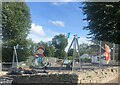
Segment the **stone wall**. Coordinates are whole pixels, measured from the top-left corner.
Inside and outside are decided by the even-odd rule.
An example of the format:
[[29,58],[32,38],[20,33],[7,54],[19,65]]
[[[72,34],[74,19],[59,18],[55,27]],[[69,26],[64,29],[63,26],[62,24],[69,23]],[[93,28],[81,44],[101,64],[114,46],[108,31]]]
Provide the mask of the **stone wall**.
[[117,77],[118,77],[118,67],[110,67],[110,68],[93,70],[85,70],[81,71],[77,72],[79,71],[67,72],[59,72],[61,73],[55,72],[50,72],[47,74],[42,74],[32,75],[28,75],[18,76],[14,78],[13,83],[76,83],[74,84],[81,83],[105,83],[112,80]]
[[36,75],[26,76],[28,75],[21,76],[17,76],[13,81],[13,83],[15,83],[14,85],[16,85],[16,83],[73,83],[77,83],[78,81],[78,76],[75,74],[52,74],[44,75],[46,74],[42,75]]
[[97,70],[87,71],[82,72],[79,76],[78,74],[78,83],[105,83],[112,80],[116,78],[118,78],[119,72],[118,67],[116,67],[112,68],[100,69]]

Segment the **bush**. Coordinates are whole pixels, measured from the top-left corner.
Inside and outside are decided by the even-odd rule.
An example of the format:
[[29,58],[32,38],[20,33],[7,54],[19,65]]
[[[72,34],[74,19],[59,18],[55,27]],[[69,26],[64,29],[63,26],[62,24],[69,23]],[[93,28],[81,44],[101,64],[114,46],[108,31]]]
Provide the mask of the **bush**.
[[73,60],[73,57],[72,56],[68,56],[68,60]]
[[85,58],[81,58],[81,62],[86,62],[90,63],[91,61],[91,59]]

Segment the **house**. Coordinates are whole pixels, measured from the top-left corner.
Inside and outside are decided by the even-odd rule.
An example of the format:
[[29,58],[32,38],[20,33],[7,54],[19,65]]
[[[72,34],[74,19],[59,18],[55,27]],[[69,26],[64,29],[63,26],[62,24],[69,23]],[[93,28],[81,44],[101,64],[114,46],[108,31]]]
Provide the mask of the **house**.
[[[103,64],[107,64],[106,59],[106,57],[105,56],[101,56],[101,58],[100,60],[100,56],[92,56],[91,61],[91,63],[97,64],[101,63],[101,64],[105,65]],[[100,61],[101,61],[102,62],[100,62]]]
[[84,54],[79,57],[82,58],[85,59],[83,58],[91,59],[91,55],[90,57],[88,54]]

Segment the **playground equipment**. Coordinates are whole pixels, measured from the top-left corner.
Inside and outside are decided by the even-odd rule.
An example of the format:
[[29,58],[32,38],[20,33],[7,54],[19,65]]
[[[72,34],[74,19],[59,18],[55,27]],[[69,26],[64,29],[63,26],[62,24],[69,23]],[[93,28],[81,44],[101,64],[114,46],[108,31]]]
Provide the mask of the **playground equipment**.
[[35,63],[37,66],[43,66],[43,60],[44,54],[43,54],[45,49],[44,48],[39,42],[38,45],[38,46],[35,52],[35,58],[36,56]]
[[102,47],[102,42],[100,40],[100,55],[99,59],[100,57],[99,61],[100,59],[99,66],[101,66],[101,59],[102,59],[101,55],[102,55],[101,50],[102,48],[105,52],[104,51],[103,56],[105,56],[106,64],[109,64],[110,58],[110,48],[108,44],[105,44],[105,48]]
[[[18,43],[15,47],[14,45],[13,55],[12,66],[9,70],[8,75],[18,75],[27,74],[31,74],[38,73],[36,70],[32,69],[29,67],[27,67],[23,68],[18,65],[18,64],[17,50],[15,49],[18,49]],[[37,44],[39,45],[37,49],[36,48],[35,57],[35,62],[34,63],[39,66],[42,67],[44,67],[44,70],[40,72],[42,73],[46,73],[45,68],[43,64],[43,59],[42,58],[44,57],[43,53],[45,49],[40,45],[42,44]],[[31,60],[31,62],[32,62],[32,61]]]
[[[70,66],[71,65],[72,71],[75,70],[75,58],[76,56],[75,56],[75,52],[78,51],[78,56],[80,56],[80,48],[79,47],[78,39],[79,37],[77,35],[74,35],[74,37],[69,47],[68,51],[70,50],[73,44],[73,49],[75,50],[73,51],[73,60],[72,60],[71,64],[69,63],[67,65],[69,65]],[[59,72],[60,72],[60,70],[62,69],[62,67],[68,56],[67,56],[64,58],[63,63],[61,65],[59,69]],[[79,57],[79,67],[81,69],[82,68],[81,61]],[[77,49],[79,49],[77,50]],[[71,65],[72,64],[72,65]]]
[[[12,64],[12,68],[17,68],[18,66],[18,60],[17,53],[16,49],[18,48],[18,43],[15,47],[14,45],[13,57]],[[16,62],[15,63],[15,61],[16,61]]]
[[[115,62],[115,57],[117,57],[116,53],[117,51],[116,50],[117,44],[113,44],[115,43],[111,44],[111,49],[109,45],[105,43],[103,48],[102,45],[102,41],[100,41],[99,44],[97,44],[100,48],[100,53],[98,57],[99,57],[99,65],[100,67],[103,63],[104,60],[105,63],[103,64],[111,64],[115,65],[116,61]],[[103,54],[102,51],[102,50],[104,50]],[[112,60],[112,61],[111,62],[111,60]]]

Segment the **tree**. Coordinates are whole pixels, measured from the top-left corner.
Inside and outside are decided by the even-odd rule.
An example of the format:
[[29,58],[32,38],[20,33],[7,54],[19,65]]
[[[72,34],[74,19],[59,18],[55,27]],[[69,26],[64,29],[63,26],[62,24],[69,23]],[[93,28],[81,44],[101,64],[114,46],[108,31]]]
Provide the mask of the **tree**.
[[49,48],[50,48],[51,56],[49,57],[54,57],[55,53],[55,47],[52,45],[50,45]]
[[73,56],[73,51],[75,50],[71,49],[69,50],[68,51],[68,56]]
[[74,53],[74,49],[70,49],[68,52],[68,56],[74,57],[73,56],[73,55],[77,57],[79,57],[78,52],[77,53],[76,49]]
[[44,42],[40,42],[43,46],[45,48],[44,55],[47,57],[54,57],[55,47],[52,45],[48,43]]
[[68,43],[68,41],[66,37],[64,36],[66,35],[61,34],[60,35],[56,35],[52,40],[52,44],[54,45],[56,49],[63,49],[64,50]]
[[[13,2],[9,3],[5,2],[3,3],[2,4],[2,34],[3,38],[2,39],[3,49],[2,53],[3,61],[5,60],[6,61],[10,61],[12,60],[13,46],[16,46],[18,44],[21,46],[23,46],[23,48],[27,48],[29,40],[26,39],[28,34],[31,27],[31,22],[30,11],[26,3],[24,2]],[[28,55],[28,51],[30,51],[25,49],[25,51],[18,51],[21,52],[17,54],[20,54],[20,58],[22,58],[22,60],[25,60]],[[7,48],[4,47],[6,46]]]
[[66,56],[66,52],[64,50],[58,49],[57,49],[54,56],[58,58],[62,59]]
[[120,33],[119,31],[120,31],[119,27],[120,21],[120,3],[114,3],[110,2],[112,3],[85,3],[85,6],[84,4],[83,11],[85,15],[86,13],[87,17],[87,18],[83,20],[87,20],[89,23],[89,25],[83,29],[89,30],[90,30],[90,31],[89,35],[93,35],[92,38],[95,39],[106,41],[113,42],[117,44],[120,44],[119,40],[118,42]]
[[64,36],[66,35],[61,34],[60,35],[56,35],[52,40],[52,44],[53,44],[56,50],[55,55],[55,57],[62,58],[64,58],[66,56],[65,47],[66,47],[68,43],[68,39]]
[[[82,8],[85,16],[86,15],[88,16],[83,20],[87,20],[88,22],[88,26],[83,28],[90,31],[89,35],[93,35],[91,37],[92,39],[96,39],[104,41],[107,41],[113,43],[120,44],[119,40],[120,32],[119,26],[120,24],[120,3],[114,2],[104,3],[100,2],[102,3],[86,3],[88,2],[84,3],[84,7]],[[120,53],[120,47],[117,48],[119,48],[119,52],[117,53]]]

